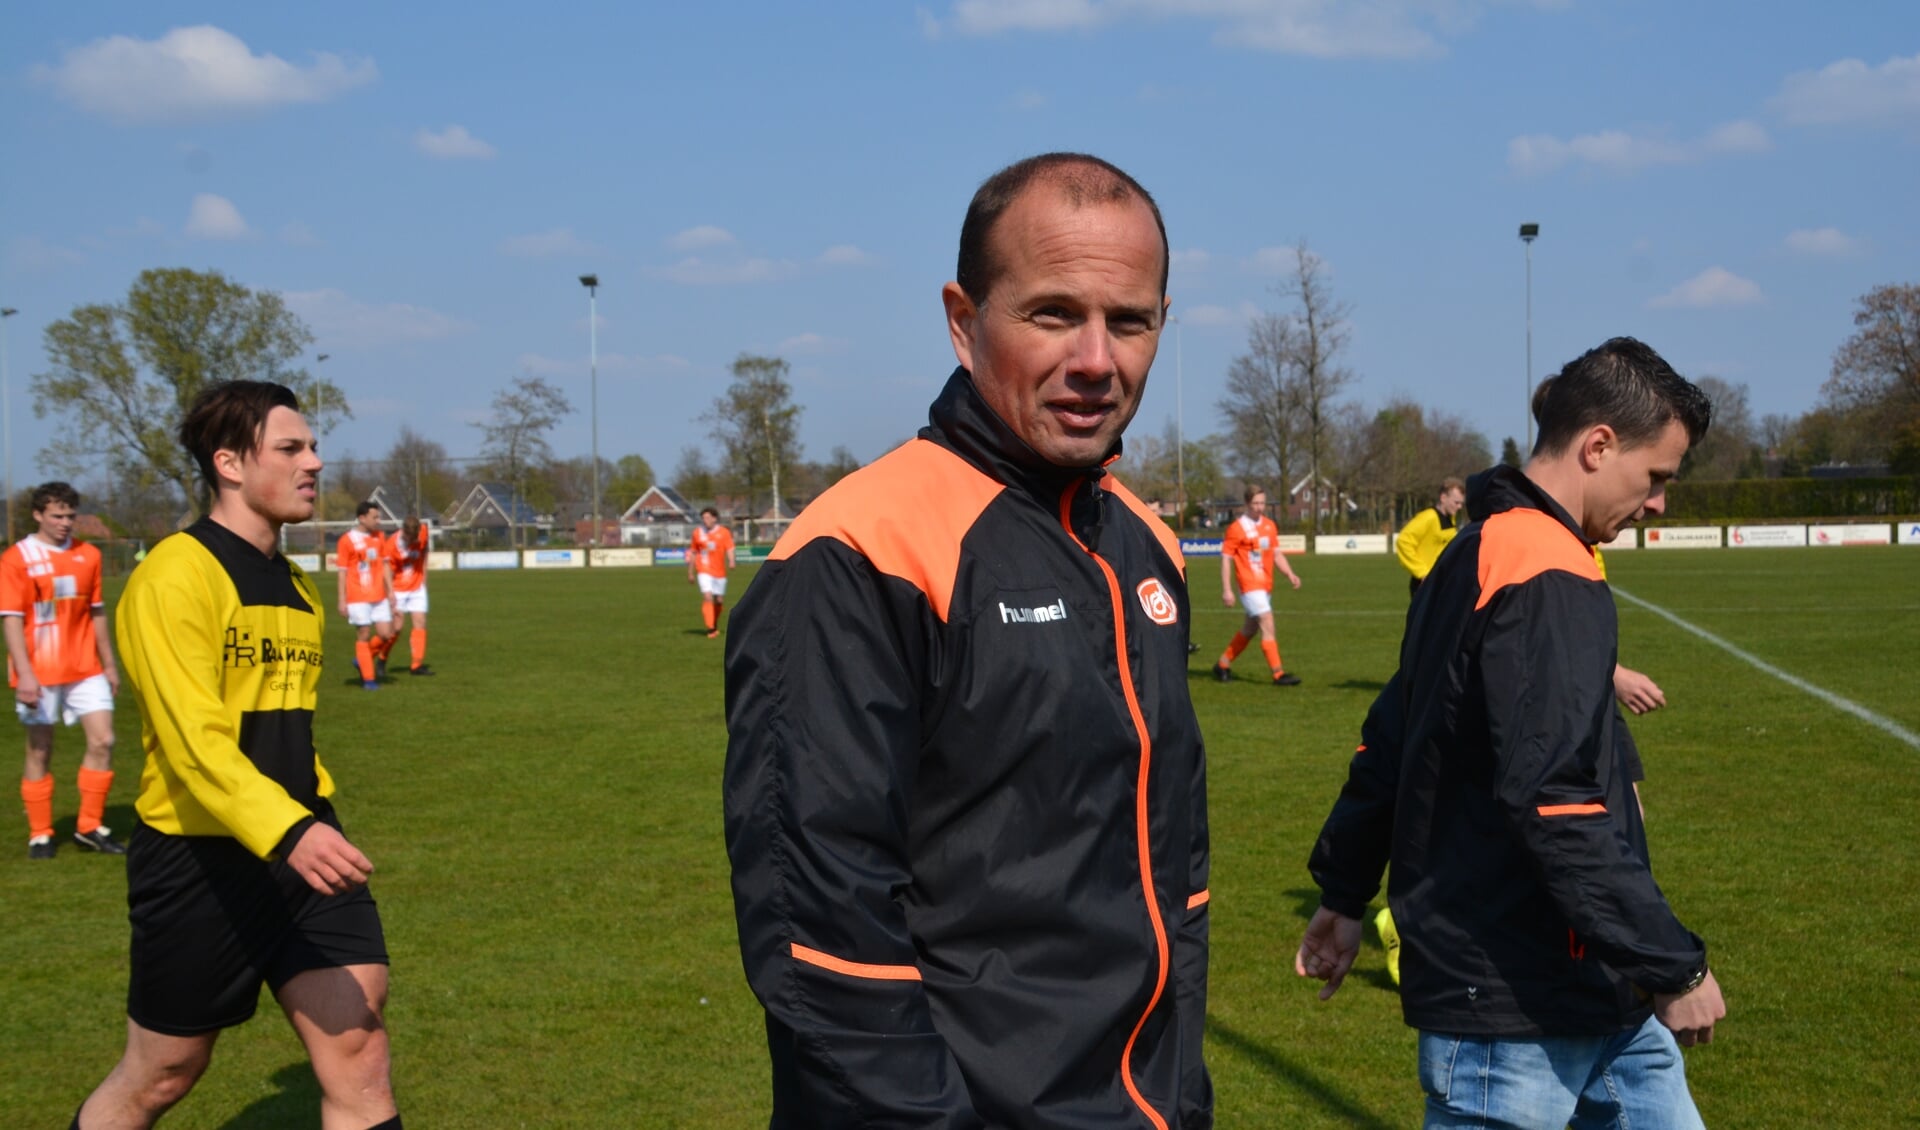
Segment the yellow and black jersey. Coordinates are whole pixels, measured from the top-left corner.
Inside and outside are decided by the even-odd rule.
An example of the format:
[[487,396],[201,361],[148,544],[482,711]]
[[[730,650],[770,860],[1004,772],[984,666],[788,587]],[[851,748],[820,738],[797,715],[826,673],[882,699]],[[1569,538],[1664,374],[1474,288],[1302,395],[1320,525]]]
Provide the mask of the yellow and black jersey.
[[1429,507],[1416,514],[1399,533],[1395,541],[1395,550],[1398,560],[1414,578],[1424,580],[1431,571],[1440,554],[1455,537],[1461,522],[1461,515],[1441,515],[1436,507]]
[[334,786],[315,752],[312,721],[322,663],[320,600],[311,580],[281,554],[269,556],[210,518],[160,542],[132,574],[115,617],[122,664],[141,705],[146,759],[135,809],[143,822],[163,833],[193,836],[229,836],[265,860],[294,825],[307,818]]

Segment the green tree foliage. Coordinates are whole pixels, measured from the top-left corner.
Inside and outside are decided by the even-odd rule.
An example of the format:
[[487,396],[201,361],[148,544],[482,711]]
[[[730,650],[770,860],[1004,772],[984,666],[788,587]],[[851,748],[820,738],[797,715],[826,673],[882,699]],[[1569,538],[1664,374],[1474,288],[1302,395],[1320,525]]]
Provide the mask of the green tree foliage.
[[297,362],[314,338],[274,291],[254,292],[218,273],[168,268],[143,270],[119,304],[85,304],[46,328],[44,347],[53,367],[33,378],[36,416],[60,416],[66,423],[40,457],[52,467],[75,468],[93,464],[104,451],[112,474],[137,489],[165,483],[185,509],[201,499],[198,471],[173,436],[186,407],[207,385],[237,379],[272,380],[293,388],[315,433],[323,435],[351,412],[345,396],[333,383],[309,375]]
[[1502,464],[1514,468],[1522,467],[1524,460],[1516,441],[1512,436],[1503,438],[1500,460]]
[[462,485],[444,446],[402,425],[400,432],[384,459],[379,472],[380,480],[393,504],[423,517],[433,518],[453,504]]
[[615,516],[623,513],[657,482],[652,466],[641,454],[622,455],[614,464],[611,475],[603,477],[604,509],[607,514]]
[[682,449],[670,482],[671,487],[687,500],[696,504],[713,499],[719,490],[718,476],[703,450],[696,446],[689,446]]
[[734,379],[726,391],[701,418],[722,452],[721,480],[728,489],[746,495],[750,501],[779,494],[783,475],[790,483],[802,452],[796,431],[802,407],[792,402],[792,390],[786,379],[790,367],[784,359],[742,353],[730,366]]

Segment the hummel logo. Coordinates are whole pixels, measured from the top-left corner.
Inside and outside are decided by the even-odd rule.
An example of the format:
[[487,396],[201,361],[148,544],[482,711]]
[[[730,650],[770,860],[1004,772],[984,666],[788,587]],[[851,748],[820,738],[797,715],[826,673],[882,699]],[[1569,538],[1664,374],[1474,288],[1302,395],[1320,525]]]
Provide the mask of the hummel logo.
[[1011,608],[1002,601],[999,606],[1003,624],[1012,623],[1037,623],[1059,621],[1067,618],[1067,609],[1063,598],[1048,605],[1025,608]]

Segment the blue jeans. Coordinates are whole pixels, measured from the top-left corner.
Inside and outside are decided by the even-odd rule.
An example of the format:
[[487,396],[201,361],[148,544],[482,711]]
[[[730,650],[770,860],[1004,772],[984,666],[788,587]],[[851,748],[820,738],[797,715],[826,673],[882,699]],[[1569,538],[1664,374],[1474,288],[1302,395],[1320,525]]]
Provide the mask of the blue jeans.
[[1469,1127],[1508,1130],[1627,1130],[1705,1130],[1688,1090],[1682,1056],[1671,1032],[1650,1016],[1640,1028],[1612,1035],[1499,1039],[1453,1036],[1423,1031],[1419,1035],[1419,1077],[1426,1096],[1426,1130]]

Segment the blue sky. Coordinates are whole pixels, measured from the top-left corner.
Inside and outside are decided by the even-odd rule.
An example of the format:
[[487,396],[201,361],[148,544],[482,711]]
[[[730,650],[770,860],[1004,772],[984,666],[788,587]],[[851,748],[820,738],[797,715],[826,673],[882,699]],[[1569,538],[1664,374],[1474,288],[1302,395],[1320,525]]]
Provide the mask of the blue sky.
[[[1251,312],[1274,309],[1284,250],[1306,239],[1353,313],[1355,396],[1370,405],[1398,392],[1462,415],[1495,442],[1523,430],[1525,262],[1517,224],[1543,225],[1532,255],[1535,377],[1614,333],[1641,336],[1686,372],[1749,384],[1756,414],[1810,408],[1862,292],[1920,275],[1920,6],[1478,0],[941,0],[930,4],[482,5],[17,4],[0,48],[0,303],[22,311],[8,322],[16,478],[31,482],[47,422],[33,417],[28,380],[46,367],[41,330],[80,303],[116,300],[146,266],[217,268],[250,287],[279,290],[309,323],[357,414],[326,440],[327,455],[381,456],[403,421],[468,456],[492,393],[523,372],[560,382],[579,408],[552,437],[562,455],[589,450],[587,299],[575,276],[599,273],[599,448],[607,458],[638,451],[667,473],[743,350],[788,358],[809,458],[843,445],[867,460],[911,434],[953,361],[938,302],[971,190],[1003,163],[1049,148],[1094,151],[1134,173],[1161,201],[1175,258],[1172,282],[1188,434],[1220,430],[1216,401]],[[1167,334],[1136,426],[1157,429],[1176,412],[1175,334]]]

